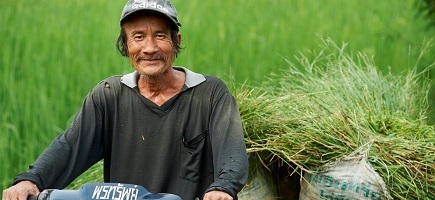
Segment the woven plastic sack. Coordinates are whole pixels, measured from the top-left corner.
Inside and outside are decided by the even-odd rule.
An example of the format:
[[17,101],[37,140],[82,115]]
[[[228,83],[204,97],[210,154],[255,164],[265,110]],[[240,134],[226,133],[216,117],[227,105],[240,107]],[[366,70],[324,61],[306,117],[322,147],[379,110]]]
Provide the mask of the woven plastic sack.
[[385,184],[381,177],[379,175],[367,161],[366,150],[365,152],[361,152],[356,156],[347,156],[337,161],[327,164],[316,172],[312,174],[305,173],[304,177],[301,184],[301,190],[299,196],[299,200],[312,200],[317,199],[321,200],[325,199],[332,200],[387,200],[393,199],[389,194]]
[[261,168],[257,168],[252,175],[253,175],[252,180],[249,181],[242,190],[242,191],[239,192],[238,197],[239,200],[252,200],[256,199],[267,200],[272,200],[276,199],[276,195],[275,195],[273,182],[272,182],[268,179],[269,177],[267,176],[265,171]]

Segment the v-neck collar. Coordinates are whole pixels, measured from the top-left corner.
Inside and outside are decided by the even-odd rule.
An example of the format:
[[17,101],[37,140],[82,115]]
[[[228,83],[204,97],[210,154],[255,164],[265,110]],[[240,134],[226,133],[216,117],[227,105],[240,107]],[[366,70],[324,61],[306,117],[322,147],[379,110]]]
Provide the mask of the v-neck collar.
[[137,84],[138,79],[139,75],[137,71],[127,74],[123,75],[120,80],[123,84],[127,86],[136,92],[138,96],[147,107],[153,112],[161,117],[165,116],[171,109],[174,105],[175,101],[183,91],[196,86],[200,84],[206,80],[205,76],[191,71],[183,67],[178,67],[174,66],[173,68],[177,70],[184,71],[186,75],[186,79],[183,87],[179,93],[171,98],[160,106],[159,106],[150,100],[140,94]]

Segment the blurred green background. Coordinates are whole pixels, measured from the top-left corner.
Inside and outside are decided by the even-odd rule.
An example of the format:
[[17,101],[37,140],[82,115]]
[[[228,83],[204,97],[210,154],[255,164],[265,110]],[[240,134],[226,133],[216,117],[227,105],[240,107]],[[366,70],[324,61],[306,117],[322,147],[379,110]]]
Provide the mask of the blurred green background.
[[[183,50],[175,64],[184,66],[201,73],[219,76],[227,82],[246,83],[259,86],[271,74],[287,67],[285,59],[291,60],[301,52],[305,53],[319,49],[320,37],[329,37],[339,44],[343,42],[349,45],[348,50],[354,53],[362,52],[373,56],[377,66],[384,72],[400,73],[416,67],[421,71],[435,61],[435,49],[431,49],[419,60],[421,47],[434,37],[435,29],[424,5],[434,1],[410,0],[250,0],[193,1],[171,0],[177,9],[182,25],[181,29]],[[14,176],[23,171],[32,163],[56,135],[64,130],[80,107],[84,97],[99,81],[109,76],[131,72],[132,68],[127,59],[120,56],[115,49],[115,42],[119,32],[119,16],[126,1],[88,0],[62,1],[44,0],[35,1],[22,0],[0,1],[0,180],[0,186],[2,190],[10,185]],[[434,105],[435,97],[432,91],[429,104]],[[434,78],[434,70],[429,70],[428,77]],[[431,114],[431,124],[435,115]]]

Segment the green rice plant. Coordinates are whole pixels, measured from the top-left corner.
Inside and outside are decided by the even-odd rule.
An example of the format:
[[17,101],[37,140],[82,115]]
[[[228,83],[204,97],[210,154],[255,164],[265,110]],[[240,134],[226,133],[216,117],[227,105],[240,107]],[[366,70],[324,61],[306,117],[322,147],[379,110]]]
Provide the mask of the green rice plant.
[[91,167],[85,172],[83,174],[76,178],[76,180],[71,183],[67,188],[70,189],[80,189],[84,184],[89,183],[104,182],[103,173],[104,168],[103,163],[103,161],[99,161],[101,162],[98,162]]
[[[401,75],[383,74],[378,70],[371,57],[361,53],[354,57],[346,51],[346,45],[338,46],[330,38],[322,40],[323,47],[320,52],[311,54],[312,60],[302,54],[296,59],[297,64],[288,61],[289,69],[272,75],[260,88],[241,87],[236,94],[239,104],[244,125],[246,140],[249,152],[259,156],[265,166],[278,165],[282,162],[294,164],[294,172],[312,172],[328,163],[350,154],[365,144],[372,143],[367,158],[386,183],[392,196],[397,199],[433,199],[435,194],[435,127],[427,125],[428,93],[430,83],[423,72],[419,73],[413,70]],[[427,68],[433,68],[433,64]]]

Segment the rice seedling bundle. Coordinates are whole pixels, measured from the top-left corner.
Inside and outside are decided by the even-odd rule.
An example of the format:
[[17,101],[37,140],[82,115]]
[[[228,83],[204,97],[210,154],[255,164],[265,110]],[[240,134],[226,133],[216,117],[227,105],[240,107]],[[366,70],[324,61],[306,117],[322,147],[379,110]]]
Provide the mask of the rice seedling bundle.
[[288,61],[289,69],[272,75],[259,88],[243,86],[234,93],[239,104],[245,130],[248,153],[257,155],[265,166],[278,165],[283,162],[290,163],[295,167],[293,172],[310,172],[353,152],[365,144],[371,143],[367,156],[369,162],[384,180],[393,199],[435,199],[435,127],[427,124],[428,96],[430,82],[424,78],[425,72],[418,73],[414,70],[398,75],[389,73],[383,74],[377,69],[371,57],[361,53],[354,57],[346,51],[346,45],[339,46],[329,39],[322,39],[322,51],[297,57],[296,64]]

